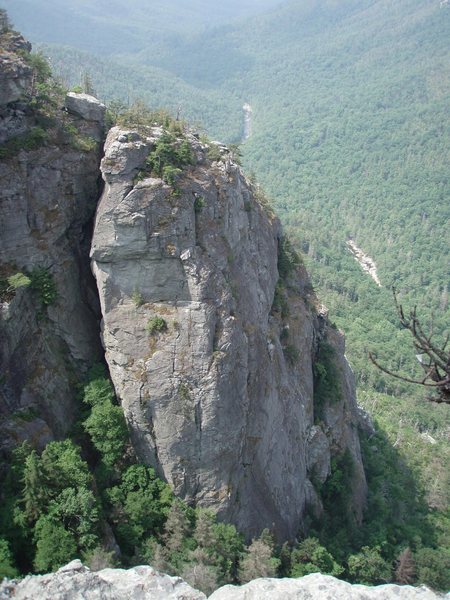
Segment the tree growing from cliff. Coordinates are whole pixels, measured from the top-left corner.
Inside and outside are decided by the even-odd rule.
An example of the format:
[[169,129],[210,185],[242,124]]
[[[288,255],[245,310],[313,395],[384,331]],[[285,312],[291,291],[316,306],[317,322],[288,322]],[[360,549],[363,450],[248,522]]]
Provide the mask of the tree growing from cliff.
[[11,24],[8,17],[7,13],[5,9],[0,8],[0,33],[4,33],[10,30],[11,28]]
[[433,330],[426,332],[418,316],[416,307],[406,314],[403,307],[398,301],[395,290],[393,290],[395,305],[402,327],[409,331],[413,338],[413,345],[417,353],[417,358],[424,372],[423,378],[415,378],[395,372],[381,365],[373,354],[369,352],[369,357],[373,364],[385,373],[403,381],[431,388],[436,392],[427,399],[433,402],[450,404],[450,353],[447,347],[449,339],[448,334],[443,344],[437,344],[433,339]]

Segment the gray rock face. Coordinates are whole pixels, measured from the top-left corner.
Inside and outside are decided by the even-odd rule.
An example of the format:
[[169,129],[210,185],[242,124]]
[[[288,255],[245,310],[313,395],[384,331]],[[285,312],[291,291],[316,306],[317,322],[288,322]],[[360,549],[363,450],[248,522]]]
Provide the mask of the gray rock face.
[[[1,160],[0,165],[0,276],[4,283],[7,277],[18,272],[30,273],[36,267],[46,268],[56,284],[57,300],[47,308],[40,302],[38,293],[29,287],[19,287],[15,292],[0,296],[0,368],[2,375],[0,382],[0,450],[8,449],[27,438],[37,447],[42,447],[53,435],[62,436],[71,425],[75,406],[76,384],[80,376],[101,354],[98,332],[98,308],[95,288],[89,268],[88,250],[90,241],[90,227],[98,196],[99,144],[88,151],[81,151],[68,139],[55,138],[36,150],[23,150]],[[102,135],[101,126],[88,122],[78,122],[80,134],[93,137]],[[25,128],[33,126],[26,121]]]
[[410,586],[384,585],[373,587],[358,585],[353,585],[330,576],[317,573],[296,579],[256,579],[240,587],[228,585],[219,589],[209,596],[209,600],[437,600],[441,597],[425,587],[414,588]]
[[98,122],[103,126],[106,107],[97,99],[91,95],[70,92],[66,95],[65,104],[66,108],[69,112],[86,120]]
[[21,36],[13,32],[0,33],[0,107],[15,102],[21,98],[24,93],[28,91],[31,86],[32,76],[32,70],[26,63],[23,58],[17,54],[17,50],[23,50],[30,53],[31,45]]
[[[155,466],[179,496],[194,503],[215,509],[222,518],[233,522],[251,538],[267,526],[281,538],[296,536],[307,502],[320,511],[320,501],[308,476],[315,471],[323,481],[328,473],[331,453],[349,449],[356,465],[354,511],[360,517],[364,502],[365,482],[356,430],[356,409],[352,376],[343,356],[341,336],[329,329],[325,318],[317,315],[306,272],[301,267],[291,276],[287,292],[290,317],[273,308],[281,230],[278,220],[261,205],[255,190],[223,149],[223,161],[209,161],[206,148],[193,136],[188,136],[197,162],[178,181],[178,193],[158,178],[135,179],[162,130],[155,127],[143,134],[114,128],[108,136],[101,168],[106,185],[98,207],[91,253],[102,307],[103,341],[112,379],[125,412],[136,451],[142,460]],[[337,350],[344,391],[342,400],[327,409],[323,429],[313,427],[313,363],[318,341],[327,335]],[[159,321],[161,331],[151,329]]]
[[75,560],[53,574],[27,577],[19,583],[13,582],[5,582],[0,585],[0,600],[11,598],[18,600],[169,600],[206,600],[206,595],[192,588],[178,577],[172,577],[159,573],[149,566],[140,566],[129,570],[117,569],[106,569],[93,573],[78,560]]

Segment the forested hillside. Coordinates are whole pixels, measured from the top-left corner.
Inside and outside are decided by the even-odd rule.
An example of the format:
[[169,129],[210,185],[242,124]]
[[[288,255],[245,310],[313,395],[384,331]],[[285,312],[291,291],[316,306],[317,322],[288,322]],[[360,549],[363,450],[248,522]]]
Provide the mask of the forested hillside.
[[[340,562],[366,542],[392,566],[400,548],[411,547],[421,561],[422,579],[444,589],[448,580],[433,581],[432,574],[443,574],[448,564],[449,506],[448,459],[449,407],[426,404],[424,390],[385,376],[368,361],[368,350],[374,351],[385,366],[409,375],[420,372],[409,335],[399,324],[390,287],[394,285],[405,308],[416,305],[425,329],[434,329],[438,344],[450,329],[449,269],[450,179],[447,156],[450,143],[450,6],[437,0],[315,0],[276,2],[229,3],[213,12],[210,3],[153,3],[151,12],[142,8],[149,3],[138,2],[121,14],[119,1],[98,6],[98,12],[80,0],[68,7],[58,2],[34,0],[32,12],[28,0],[3,0],[15,23],[51,57],[54,70],[70,85],[88,85],[105,101],[119,100],[126,105],[141,98],[154,108],[163,106],[203,126],[211,137],[237,143],[243,135],[243,103],[252,105],[252,136],[241,146],[242,162],[268,193],[289,234],[303,254],[318,295],[330,311],[330,319],[347,334],[347,353],[359,384],[359,400],[378,421],[378,434],[365,442],[365,455],[370,488],[369,517],[363,532],[349,532],[345,517],[333,525],[312,523],[312,530]],[[346,244],[350,238],[375,261],[382,287],[378,287],[353,258]],[[337,477],[331,484],[342,491],[346,483]],[[64,29],[66,23],[75,23],[76,28]]]

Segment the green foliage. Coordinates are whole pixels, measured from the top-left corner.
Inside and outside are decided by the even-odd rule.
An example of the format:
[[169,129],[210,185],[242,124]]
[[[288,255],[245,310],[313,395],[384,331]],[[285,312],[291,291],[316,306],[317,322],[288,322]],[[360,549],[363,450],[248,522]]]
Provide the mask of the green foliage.
[[132,295],[132,299],[136,307],[138,308],[144,304],[145,300],[143,294],[136,288],[134,288]]
[[70,139],[70,143],[73,148],[81,152],[92,152],[98,148],[98,143],[95,138],[81,134],[76,129],[76,127],[72,127],[69,131],[71,135]]
[[7,280],[11,290],[16,290],[21,287],[27,287],[31,282],[30,278],[22,272],[19,272],[15,274],[8,277]]
[[322,546],[317,538],[305,538],[297,547],[293,549],[291,556],[291,566],[290,577],[301,577],[308,574],[318,572],[331,575],[337,577],[343,573],[344,569],[336,562],[331,554]]
[[40,515],[47,511],[51,502],[56,501],[66,488],[76,487],[83,488],[88,488],[92,482],[87,463],[80,457],[80,449],[70,439],[60,442],[52,442],[48,444],[40,456],[33,450],[27,457],[25,463],[24,476],[23,503],[25,515],[29,521],[36,521]]
[[342,398],[342,392],[340,378],[340,372],[335,363],[335,352],[333,347],[324,340],[319,345],[316,359],[313,366],[314,372],[314,418],[316,423],[323,418],[323,413],[324,407],[328,404],[333,404],[339,402]]
[[282,281],[286,281],[294,270],[302,263],[300,256],[293,247],[290,241],[287,237],[282,237],[278,243],[278,258],[277,265],[279,276]]
[[148,320],[146,327],[147,332],[152,336],[158,333],[162,333],[166,332],[168,328],[167,323],[163,317],[157,315]]
[[48,62],[42,53],[38,52],[36,53],[32,53],[24,52],[22,56],[28,64],[33,70],[35,78],[38,84],[42,84],[46,82],[52,76],[51,68]]
[[83,424],[86,431],[89,435],[95,448],[100,452],[103,462],[106,466],[111,468],[117,464],[122,458],[129,439],[127,426],[124,417],[122,409],[118,406],[113,405],[111,402],[103,402],[93,406],[90,414]]
[[331,463],[331,472],[327,479],[322,486],[320,492],[325,513],[318,519],[313,519],[311,534],[317,536],[321,543],[341,565],[345,559],[358,542],[355,518],[351,509],[352,488],[354,467],[353,459],[348,449],[346,451],[332,458]]
[[135,549],[141,545],[146,538],[161,532],[173,499],[169,486],[157,478],[153,469],[142,465],[132,465],[124,472],[119,484],[105,491],[105,496],[117,538],[123,551],[129,555],[133,555]]
[[233,162],[239,165],[243,164],[242,163],[242,150],[240,144],[230,144],[229,147],[230,152]]
[[171,165],[165,165],[162,170],[162,178],[164,182],[171,186],[174,186],[182,171],[180,168],[175,167]]
[[[6,577],[12,579],[18,576],[18,572],[14,565],[12,554],[9,548],[8,542],[4,539],[0,538],[0,582]],[[0,20],[1,18],[1,12],[0,14]]]
[[390,564],[382,558],[379,547],[370,548],[364,545],[360,552],[348,558],[348,571],[354,582],[365,584],[378,584],[390,582],[392,569]]
[[32,127],[28,132],[11,138],[5,142],[0,147],[0,159],[6,159],[11,158],[17,155],[21,151],[32,151],[44,146],[48,139],[48,133],[41,127]]
[[98,503],[92,490],[93,480],[87,464],[81,457],[79,448],[69,440],[48,443],[41,455],[24,445],[15,451],[10,471],[6,480],[3,492],[3,506],[0,512],[0,531],[5,532],[20,565],[25,567],[32,562],[38,571],[45,571],[59,567],[67,561],[96,546],[99,542],[99,525],[100,517]]
[[274,295],[271,311],[273,313],[279,312],[282,319],[286,319],[289,315],[289,304],[286,289],[283,282],[280,278],[276,285]]
[[94,373],[95,379],[90,380],[83,388],[83,401],[92,407],[108,403],[112,403],[115,397],[114,390],[111,381],[105,376],[104,369],[100,374]]
[[207,158],[211,161],[218,161],[222,160],[222,152],[219,145],[212,143],[208,146],[207,153]]
[[445,592],[450,588],[450,551],[448,548],[444,549],[420,548],[414,555],[417,571],[417,576],[418,580],[435,589]]
[[[446,407],[424,403],[419,400],[398,398],[394,405],[390,396],[368,391],[360,394],[359,401],[377,417],[375,436],[362,438],[362,450],[369,490],[367,511],[361,537],[364,542],[372,547],[381,547],[383,558],[392,561],[397,558],[406,544],[411,548],[416,566],[416,579],[420,582],[426,582],[426,570],[419,572],[417,555],[433,557],[437,564],[431,570],[436,569],[436,573],[446,572],[442,568],[448,559],[448,541],[450,534],[450,521],[447,515],[449,499],[449,490],[445,483],[449,457],[446,426]],[[429,584],[441,590],[439,584],[429,579]]]
[[99,546],[88,552],[84,556],[84,563],[93,571],[98,571],[107,568],[113,568],[117,566],[117,559],[116,559],[113,551],[108,551],[103,548]]
[[0,8],[0,34],[2,34],[8,32],[11,28],[11,24],[8,17],[6,10],[2,8]]
[[60,524],[49,517],[43,516],[36,525],[35,533],[36,549],[36,554],[34,564],[36,571],[43,573],[55,570],[77,557],[77,545],[74,536]]
[[189,142],[185,139],[180,141],[175,135],[169,132],[165,131],[156,142],[155,147],[146,160],[146,166],[150,172],[164,179],[169,185],[173,185],[185,166],[192,164],[193,156]]
[[120,100],[114,98],[108,105],[107,118],[111,125],[118,125],[124,128],[128,127],[145,133],[148,127],[155,126],[162,126],[170,135],[174,134],[182,137],[186,128],[186,123],[182,120],[176,119],[165,109],[153,110],[142,100],[137,100],[128,106]]
[[41,52],[31,53],[25,50],[19,52],[24,61],[30,66],[33,72],[32,86],[27,98],[31,108],[35,110],[37,116],[54,116],[60,105],[64,94],[64,90],[57,81],[53,78],[50,66],[47,60]]
[[244,550],[243,536],[239,533],[233,525],[222,523],[215,523],[212,528],[212,543],[210,547],[215,557],[215,563],[219,570],[221,581],[226,582],[231,582],[237,579],[238,565]]
[[37,292],[40,301],[44,306],[48,306],[54,303],[57,298],[57,288],[53,277],[47,268],[41,267],[35,267],[31,272],[30,277],[31,283],[30,287]]
[[205,206],[205,199],[201,196],[196,196],[194,202],[194,210],[196,214],[200,213]]

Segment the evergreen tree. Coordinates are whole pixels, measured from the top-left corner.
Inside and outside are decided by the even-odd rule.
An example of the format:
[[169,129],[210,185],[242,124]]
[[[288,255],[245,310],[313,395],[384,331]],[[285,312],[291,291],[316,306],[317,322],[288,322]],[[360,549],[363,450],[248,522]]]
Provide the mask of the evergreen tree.
[[44,516],[37,521],[35,530],[36,552],[34,563],[35,569],[39,572],[47,572],[55,570],[77,557],[77,545],[74,536],[64,528],[65,527],[50,517]]
[[0,582],[6,577],[11,579],[18,576],[18,572],[13,564],[13,559],[11,551],[10,551],[8,542],[4,539],[0,538]]
[[4,33],[10,30],[11,28],[11,24],[8,17],[6,10],[2,8],[0,8],[0,33]]
[[183,550],[185,538],[187,537],[190,531],[190,524],[183,503],[178,499],[174,499],[167,516],[166,522],[164,526],[164,533],[162,537],[166,547],[171,554],[179,553]]
[[272,556],[272,548],[267,542],[261,539],[257,539],[252,542],[242,560],[239,569],[239,580],[244,583],[260,577],[275,577],[277,573],[277,569],[280,561]]
[[35,451],[33,451],[27,458],[25,464],[24,479],[23,502],[26,517],[31,521],[36,521],[43,510],[48,501],[49,491],[47,479],[40,458]]
[[359,553],[350,556],[348,560],[348,569],[349,573],[355,582],[366,584],[379,584],[388,582],[391,578],[391,566],[381,555],[379,547],[371,547],[364,546]]

